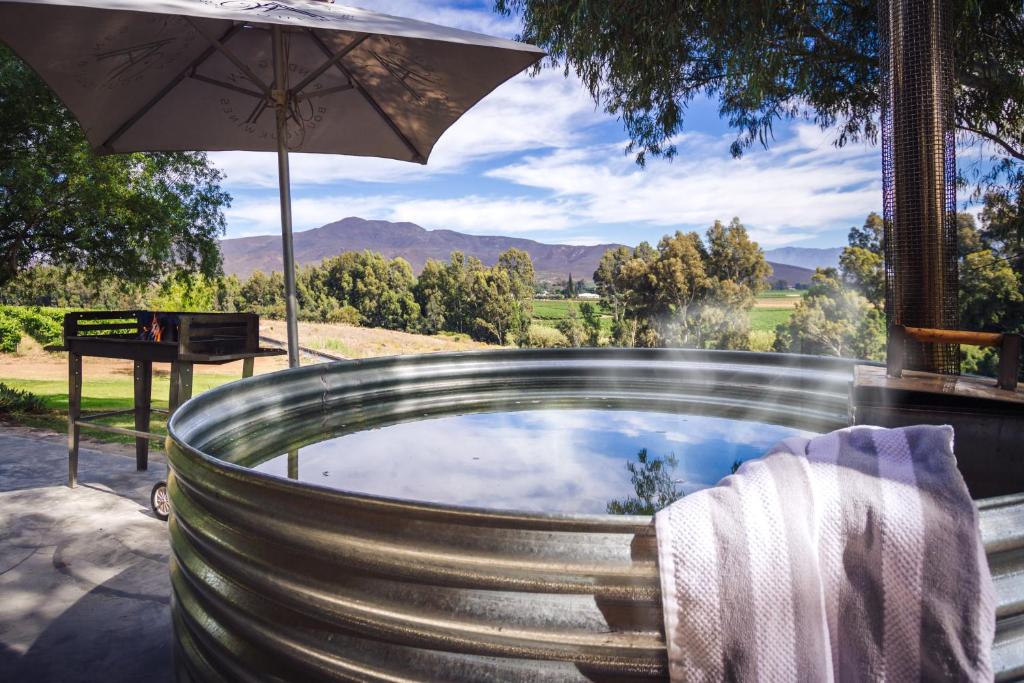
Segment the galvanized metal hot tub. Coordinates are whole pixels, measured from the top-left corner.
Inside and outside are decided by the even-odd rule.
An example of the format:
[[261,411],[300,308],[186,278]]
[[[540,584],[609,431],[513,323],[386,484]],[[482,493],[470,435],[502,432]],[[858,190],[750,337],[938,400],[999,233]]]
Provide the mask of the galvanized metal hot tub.
[[[384,680],[616,680],[667,676],[653,532],[650,518],[601,515],[547,515],[458,508],[352,494],[257,472],[236,463],[268,448],[296,448],[346,425],[387,418],[470,410],[479,405],[594,397],[633,406],[717,415],[824,431],[848,424],[849,361],[752,353],[594,349],[588,350],[515,351],[392,358],[305,367],[231,384],[193,399],[177,412],[169,425],[173,606],[179,676],[185,679]],[[996,662],[1002,679],[1024,674],[1024,495],[982,502],[982,525],[1000,599]]]

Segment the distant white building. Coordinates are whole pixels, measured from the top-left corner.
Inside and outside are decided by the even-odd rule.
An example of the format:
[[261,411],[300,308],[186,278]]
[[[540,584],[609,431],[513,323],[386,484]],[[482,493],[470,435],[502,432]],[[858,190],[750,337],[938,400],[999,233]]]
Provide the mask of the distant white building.
[[597,300],[601,298],[598,294],[590,292],[584,292],[579,294],[577,298],[583,300]]

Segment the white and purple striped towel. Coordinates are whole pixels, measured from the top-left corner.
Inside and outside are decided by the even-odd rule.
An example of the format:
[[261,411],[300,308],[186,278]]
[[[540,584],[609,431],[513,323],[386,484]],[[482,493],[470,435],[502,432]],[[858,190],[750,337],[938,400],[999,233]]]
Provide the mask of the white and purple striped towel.
[[977,510],[955,465],[951,427],[922,426],[897,429],[855,427],[810,439],[790,438],[765,457],[748,462],[717,486],[689,495],[655,515],[671,680],[676,681],[845,681],[992,680],[991,653],[995,623],[995,594],[979,534]]

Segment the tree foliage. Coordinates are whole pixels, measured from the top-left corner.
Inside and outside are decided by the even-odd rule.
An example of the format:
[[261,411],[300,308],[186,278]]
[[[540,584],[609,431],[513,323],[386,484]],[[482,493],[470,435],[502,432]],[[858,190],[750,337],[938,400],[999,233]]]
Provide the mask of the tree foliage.
[[173,273],[216,275],[220,268],[218,237],[224,232],[223,210],[231,199],[220,187],[222,175],[202,153],[129,154],[100,157],[92,153],[77,122],[38,77],[6,48],[0,46],[0,285],[5,285],[32,264],[54,264],[84,271],[95,279],[111,277],[134,283],[153,282]]
[[[885,317],[880,305],[872,303],[859,292],[847,286],[834,268],[818,269],[814,274],[807,296],[798,303],[788,324],[777,332],[776,350],[814,355],[844,356],[867,359],[880,359],[884,357],[885,335]],[[855,250],[866,251],[858,246]]]
[[318,269],[322,282],[322,291],[341,305],[348,305],[356,310],[366,326],[400,330],[417,328],[420,310],[413,293],[416,280],[411,265],[403,258],[386,259],[381,254],[368,251],[358,252],[348,252],[324,261]]
[[589,346],[599,346],[601,341],[601,317],[600,312],[594,304],[587,302],[580,304],[579,311],[582,318],[582,322],[586,335],[586,344]]
[[427,262],[415,288],[415,297],[423,313],[425,330],[434,332],[443,330],[470,334],[474,338],[504,345],[511,342],[525,342],[532,313],[532,302],[535,274],[529,253],[512,247],[501,254],[493,267],[487,267],[478,259],[456,251],[452,253],[447,264],[432,260]]
[[[819,269],[814,276],[806,298],[797,306],[790,321],[776,330],[775,350],[876,359],[884,358],[885,319],[884,314],[883,225],[881,217],[872,212],[861,227],[850,228],[849,243],[840,256],[840,274],[831,269]],[[1021,243],[1015,226],[1016,207],[997,197],[989,196],[981,213],[982,224],[980,229],[973,215],[962,213],[957,215],[959,271],[960,328],[1024,333],[1024,264],[1019,247]],[[962,351],[964,372],[994,374],[996,366],[996,351],[963,346]]]
[[580,347],[588,343],[588,332],[580,313],[579,309],[575,306],[570,306],[568,311],[565,317],[558,321],[556,328],[565,338],[568,346],[576,348]]
[[885,285],[884,256],[884,220],[879,214],[871,212],[862,225],[851,227],[847,237],[849,245],[841,252],[839,271],[829,268],[816,270],[806,296],[799,302],[787,324],[777,326],[774,350],[815,355],[843,356],[874,360],[884,359],[886,329],[884,309]]
[[883,305],[885,294],[885,282],[884,259],[882,255],[876,252],[860,246],[849,246],[844,249],[840,256],[840,269],[844,284],[860,293],[871,303],[879,307]]
[[[880,98],[879,40],[877,6],[873,0],[827,3],[789,2],[776,3],[655,0],[640,2],[611,2],[607,0],[495,0],[498,12],[521,14],[524,26],[521,38],[546,48],[554,63],[576,72],[599,104],[622,120],[641,164],[647,155],[672,156],[675,152],[674,140],[683,128],[687,108],[698,97],[717,101],[720,115],[737,132],[731,150],[737,156],[754,143],[768,144],[778,121],[803,118],[837,130],[836,144],[876,138]],[[955,55],[957,128],[966,135],[965,143],[985,140],[993,151],[991,162],[976,165],[973,174],[978,188],[995,189],[1015,202],[1024,180],[1024,25],[1020,0],[973,1],[955,0],[951,8]]]
[[884,254],[884,218],[876,212],[870,212],[866,218],[862,226],[852,226],[848,234],[848,246],[863,249],[881,256]]
[[[454,251],[449,262],[429,261],[417,280],[405,258],[388,259],[375,252],[346,252],[298,271],[296,284],[300,321],[342,323],[430,334],[447,331],[465,333],[479,340],[500,344],[526,343],[532,311],[534,269],[528,253],[514,248],[502,253],[494,266],[488,267],[476,259]],[[198,274],[168,278],[146,286],[138,286],[113,278],[94,282],[75,270],[50,266],[30,267],[0,291],[0,304],[105,309],[144,307],[165,310],[205,310],[254,312],[271,319],[283,319],[285,312],[282,273],[266,274],[257,270],[242,282],[235,276],[209,278]]]
[[662,238],[656,249],[645,242],[632,251],[623,247],[606,252],[593,276],[603,307],[612,313],[612,343],[623,346],[679,346],[701,348],[745,348],[748,343],[749,319],[747,312],[753,305],[755,295],[765,288],[770,269],[758,245],[749,239],[743,224],[734,218],[727,227],[717,221],[707,230],[707,244],[695,233],[677,233]]
[[1024,283],[1020,274],[1016,273],[1007,262],[987,248],[966,255],[962,262],[960,289],[961,326],[967,329],[981,330],[996,327],[1006,330],[1016,330],[1024,327]]
[[629,473],[635,495],[619,500],[610,501],[607,505],[607,512],[611,514],[632,515],[652,515],[684,496],[674,478],[678,460],[672,453],[661,458],[649,456],[645,447],[637,453],[637,462],[627,462],[626,467]]

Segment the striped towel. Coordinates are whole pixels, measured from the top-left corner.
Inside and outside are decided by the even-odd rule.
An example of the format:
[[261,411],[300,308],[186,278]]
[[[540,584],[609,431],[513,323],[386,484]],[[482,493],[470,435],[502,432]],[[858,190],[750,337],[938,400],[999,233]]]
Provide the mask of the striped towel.
[[845,681],[992,680],[991,653],[995,624],[994,590],[979,534],[977,510],[956,467],[950,427],[921,426],[897,429],[853,427],[811,439],[788,438],[764,458],[750,461],[716,487],[691,494],[655,515],[670,672],[672,681]]

